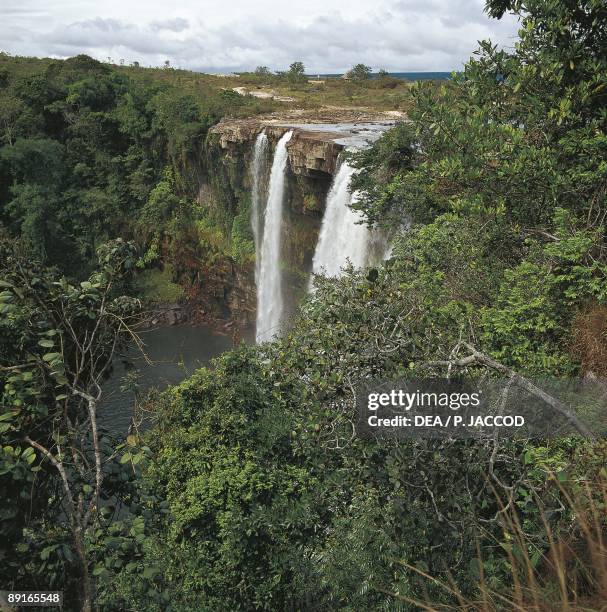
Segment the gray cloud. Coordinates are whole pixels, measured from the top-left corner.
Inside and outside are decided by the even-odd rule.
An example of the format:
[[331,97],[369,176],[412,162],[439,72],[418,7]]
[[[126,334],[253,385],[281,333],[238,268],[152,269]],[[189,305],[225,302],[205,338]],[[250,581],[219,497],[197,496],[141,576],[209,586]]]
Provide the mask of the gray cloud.
[[152,21],[149,26],[154,30],[158,31],[161,30],[166,30],[176,32],[181,32],[189,28],[189,23],[186,19],[180,18],[171,19],[162,21]]
[[[154,5],[146,13],[140,0],[129,3],[130,13],[114,9],[111,17],[102,15],[98,5],[89,5],[84,15],[74,2],[59,3],[59,8],[47,16],[48,5],[40,0],[25,0],[13,8],[1,9],[0,36],[3,49],[16,54],[62,57],[83,53],[102,59],[138,61],[143,65],[160,65],[168,58],[174,66],[208,71],[252,69],[259,64],[282,70],[295,60],[302,60],[310,71],[339,72],[359,62],[390,70],[457,70],[474,50],[479,39],[490,38],[498,44],[511,45],[516,31],[514,19],[490,20],[484,14],[482,0],[388,0],[370,9],[368,4],[357,1],[325,0],[310,12],[292,16],[284,13],[284,4],[276,0],[264,0],[266,9],[251,14],[251,5],[240,0],[228,0],[225,7],[214,5],[214,11],[199,10],[195,0],[180,0],[174,11],[178,15],[169,19],[155,18]],[[339,10],[340,4],[350,5],[350,10]],[[240,3],[241,10],[228,10]],[[149,14],[148,21],[142,21],[140,16]],[[204,22],[197,16],[205,14]]]

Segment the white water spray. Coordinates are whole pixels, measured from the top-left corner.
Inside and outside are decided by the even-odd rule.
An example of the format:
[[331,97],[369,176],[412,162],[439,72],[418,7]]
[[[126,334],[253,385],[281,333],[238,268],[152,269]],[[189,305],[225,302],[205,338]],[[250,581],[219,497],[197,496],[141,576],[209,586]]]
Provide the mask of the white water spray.
[[260,266],[260,254],[261,242],[263,234],[263,214],[264,190],[267,166],[268,144],[268,139],[265,132],[260,132],[256,139],[253,151],[253,157],[251,167],[252,194],[251,213],[251,223],[254,239],[256,259],[255,266],[255,274],[256,284],[259,284]]
[[313,260],[312,274],[322,274],[333,277],[338,276],[349,260],[355,268],[362,268],[368,263],[370,232],[366,225],[360,223],[363,218],[359,212],[351,209],[350,205],[356,199],[356,194],[352,194],[349,188],[350,180],[355,171],[347,162],[343,161],[340,166],[327,197],[327,203]]
[[257,287],[257,315],[256,338],[257,342],[267,341],[279,333],[283,310],[282,283],[280,264],[280,246],[285,180],[285,173],[288,159],[287,144],[292,136],[293,132],[289,131],[282,136],[276,147],[269,180],[268,195],[264,216],[263,238],[261,246],[259,276]]

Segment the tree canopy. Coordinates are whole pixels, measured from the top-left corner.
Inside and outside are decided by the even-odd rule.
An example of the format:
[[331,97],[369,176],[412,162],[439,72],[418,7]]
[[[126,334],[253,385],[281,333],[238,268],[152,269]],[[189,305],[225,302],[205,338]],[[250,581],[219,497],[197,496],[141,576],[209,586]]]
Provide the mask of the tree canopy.
[[358,81],[364,81],[369,79],[371,75],[371,68],[361,63],[356,65],[347,72],[346,76],[350,79]]
[[[111,260],[132,261],[126,240],[101,249],[99,267],[88,280],[70,281],[54,269],[6,254],[0,306],[3,462],[9,542],[27,555],[27,567],[10,565],[10,579],[52,571],[62,583],[77,546],[63,522],[48,524],[44,501],[70,505],[57,491],[66,480],[88,505],[94,496],[120,495],[126,502],[123,517],[90,519],[83,544],[98,605],[105,610],[229,610],[601,609],[607,587],[604,559],[605,442],[571,436],[552,439],[380,440],[357,436],[355,390],[367,381],[453,374],[467,379],[496,376],[488,363],[521,377],[597,380],[607,375],[606,123],[607,69],[607,10],[602,0],[488,0],[485,10],[496,19],[511,11],[520,18],[519,39],[510,51],[484,41],[461,73],[445,84],[415,84],[409,120],[392,128],[371,147],[349,157],[358,170],[350,186],[360,194],[354,206],[389,237],[393,247],[387,261],[368,271],[349,269],[338,279],[318,276],[291,329],[275,342],[237,348],[150,401],[155,424],[146,434],[103,449],[113,469],[103,487],[90,480],[95,468],[79,478],[80,455],[61,454],[67,438],[86,455],[92,448],[74,437],[74,423],[88,423],[74,375],[79,347],[100,319],[107,324],[100,351],[121,327],[113,322],[132,301],[109,294]],[[63,264],[55,249],[74,244],[85,254],[96,242],[88,231],[60,234],[78,223],[105,235],[110,210],[148,229],[146,257],[154,258],[163,238],[156,226],[188,227],[184,163],[214,118],[197,100],[164,88],[136,86],[91,58],[79,57],[11,84],[2,117],[1,169],[11,179],[3,194],[2,218],[11,232],[38,246],[37,259]],[[304,65],[295,61],[287,75],[294,82],[305,78]],[[213,180],[219,185],[229,172],[213,159]],[[195,218],[211,245],[215,239],[202,216]],[[37,511],[11,524],[28,502]],[[71,471],[64,480],[55,464],[61,459]],[[27,438],[50,451],[55,462]],[[36,477],[44,483],[31,494]]]

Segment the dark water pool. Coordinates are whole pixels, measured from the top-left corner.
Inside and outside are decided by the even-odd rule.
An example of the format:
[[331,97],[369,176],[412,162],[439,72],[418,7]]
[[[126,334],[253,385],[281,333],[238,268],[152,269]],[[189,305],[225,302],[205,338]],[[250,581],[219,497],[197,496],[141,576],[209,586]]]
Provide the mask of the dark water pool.
[[148,365],[137,351],[131,350],[129,354],[129,360],[117,359],[110,377],[104,385],[104,398],[99,410],[99,424],[116,436],[125,435],[130,425],[136,389],[123,389],[127,377],[135,375],[139,393],[154,387],[162,389],[169,385],[179,383],[196,370],[208,364],[211,359],[232,348],[232,335],[223,335],[206,326],[173,326],[141,332],[140,336],[145,344],[146,354],[153,363]]

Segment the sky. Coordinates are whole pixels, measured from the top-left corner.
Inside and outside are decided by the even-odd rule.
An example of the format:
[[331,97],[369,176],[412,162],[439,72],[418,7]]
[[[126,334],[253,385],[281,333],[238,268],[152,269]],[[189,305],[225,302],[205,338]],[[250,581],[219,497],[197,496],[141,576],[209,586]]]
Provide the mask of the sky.
[[309,73],[343,72],[359,62],[376,70],[382,68],[392,72],[409,71],[457,71],[476,48],[478,40],[489,39],[501,46],[513,47],[518,25],[511,15],[499,20],[489,19],[483,12],[484,0],[241,0],[18,0],[0,0],[0,50],[11,54],[64,58],[84,52],[98,59],[129,63],[137,61],[143,66],[159,66],[169,59],[171,66],[207,72],[249,71],[262,64],[274,70],[286,69],[292,61],[303,61]]

